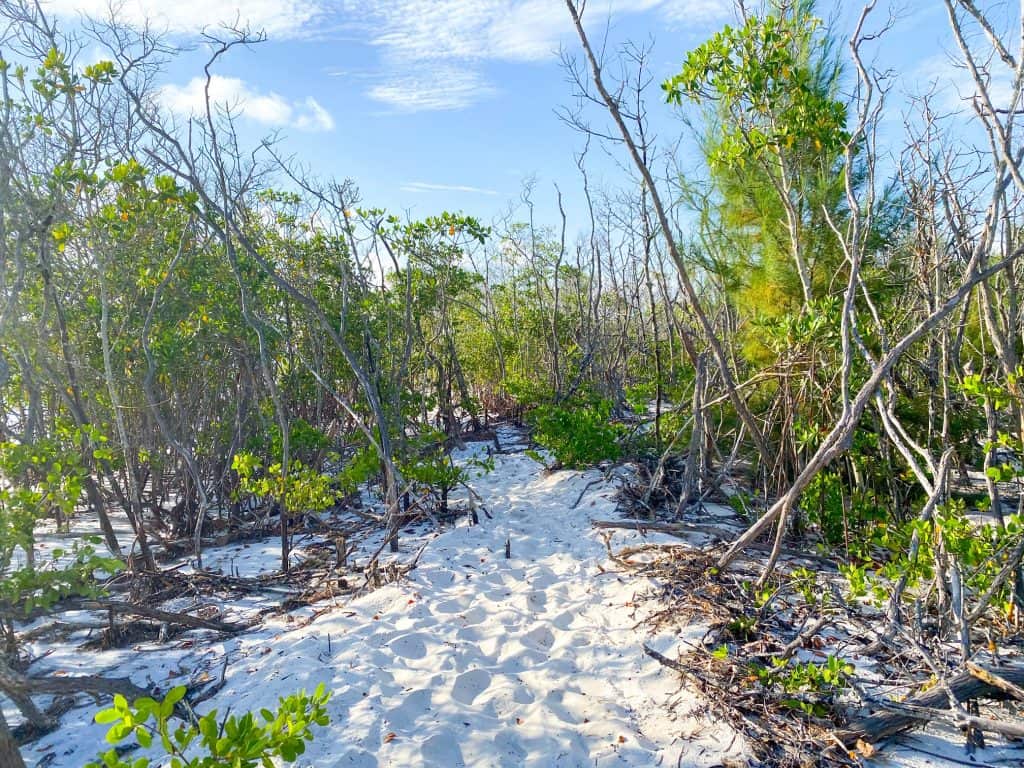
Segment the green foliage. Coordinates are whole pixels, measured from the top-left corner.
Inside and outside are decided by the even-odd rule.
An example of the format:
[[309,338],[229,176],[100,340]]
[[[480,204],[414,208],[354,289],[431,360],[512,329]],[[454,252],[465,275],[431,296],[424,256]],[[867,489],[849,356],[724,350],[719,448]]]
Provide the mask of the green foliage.
[[158,758],[143,756],[129,761],[112,748],[85,768],[148,768],[152,765],[166,765],[172,768],[216,768],[220,766],[235,768],[271,768],[279,762],[294,763],[305,751],[307,743],[313,738],[313,726],[323,727],[330,724],[326,706],[331,696],[321,683],[310,696],[304,691],[279,699],[276,711],[264,708],[256,714],[232,715],[220,719],[216,710],[201,717],[197,726],[170,725],[176,704],[181,701],[187,690],[183,687],[172,688],[161,702],[144,696],[130,705],[123,696],[115,695],[113,706],[96,714],[96,723],[112,724],[105,739],[113,745],[132,737],[143,749],[155,749],[163,754]]
[[238,475],[240,488],[245,492],[261,498],[271,498],[279,502],[287,513],[316,512],[329,508],[334,502],[335,495],[331,476],[317,471],[298,460],[292,461],[287,471],[283,471],[280,462],[271,464],[264,470],[258,457],[249,453],[239,453],[233,457],[232,468]]
[[112,575],[124,568],[122,560],[98,552],[100,541],[97,537],[84,537],[81,541],[73,541],[69,549],[57,549],[52,552],[50,562],[14,569],[0,579],[0,613],[27,615],[39,608],[50,608],[62,599],[73,596],[84,597],[98,597],[106,592],[96,579],[97,572]]
[[1006,409],[1013,399],[1013,392],[1017,390],[1021,381],[1024,377],[1024,367],[1018,366],[1017,370],[1007,378],[1005,384],[999,382],[987,381],[981,374],[973,373],[966,374],[960,384],[960,388],[964,395],[976,401],[978,405],[983,405],[989,400],[997,411]]
[[853,550],[857,550],[865,532],[870,532],[876,524],[889,518],[888,512],[879,505],[873,492],[860,488],[849,488],[842,474],[836,471],[819,472],[810,482],[801,497],[801,509],[807,517],[808,522],[815,526],[820,533],[826,545],[830,547],[848,544]]
[[789,576],[789,583],[802,598],[805,604],[813,606],[817,604],[824,599],[823,595],[828,593],[821,593],[818,587],[817,576],[815,572],[805,567],[801,566],[793,570]]
[[83,73],[86,78],[97,83],[108,84],[112,82],[117,75],[117,71],[113,62],[108,60],[104,60],[85,66]]
[[533,429],[533,439],[540,445],[550,451],[563,466],[574,468],[590,466],[605,460],[616,460],[621,454],[620,439],[625,432],[622,426],[611,422],[611,400],[596,400],[568,403],[541,405],[529,413],[529,422]]
[[1001,525],[994,522],[979,524],[967,519],[965,503],[960,499],[952,499],[938,509],[934,519],[926,523],[916,523],[920,535],[929,545],[926,549],[926,556],[933,560],[937,557],[940,543],[945,552],[957,561],[964,575],[965,584],[972,593],[980,594],[989,588],[1024,533],[1024,521],[1018,513],[1007,516]]
[[445,493],[470,479],[471,469],[478,469],[478,476],[494,470],[494,462],[492,457],[480,458],[472,457],[462,465],[456,465],[446,447],[444,433],[436,430],[427,430],[406,443],[406,456],[399,463],[399,469],[405,478],[427,488],[438,489]]
[[[980,374],[966,374],[960,384],[960,388],[964,395],[975,402],[979,407],[983,407],[988,403],[998,412],[1008,410],[1020,391],[1020,385],[1024,377],[1024,367],[1018,366],[1015,372],[1005,378],[1005,382],[987,380]],[[994,440],[985,440],[983,450],[986,454],[997,451],[1006,454],[1020,456],[1024,455],[1024,442],[1021,438],[1000,430]],[[1024,476],[1024,471],[1010,461],[1003,461],[998,464],[987,466],[986,471],[987,477],[996,482],[1010,482]]]
[[764,343],[771,348],[774,353],[781,354],[797,348],[818,347],[838,344],[841,309],[840,297],[830,296],[812,301],[798,311],[762,317],[754,322]]
[[809,694],[815,699],[809,700],[805,697],[784,699],[783,703],[787,706],[813,716],[824,716],[827,712],[827,708],[821,701],[813,700],[821,697],[833,695],[847,687],[847,679],[854,671],[853,665],[830,653],[823,664],[795,661],[787,659],[773,659],[770,668],[756,664],[751,666],[751,673],[767,688],[778,688],[786,695]]
[[537,377],[524,374],[510,374],[503,382],[503,386],[510,396],[523,406],[528,408],[538,406],[552,399],[553,393],[549,386]]
[[851,600],[858,600],[867,596],[869,589],[869,579],[867,571],[867,566],[864,564],[844,563],[839,565],[840,574],[843,576],[847,583],[847,597]]
[[750,519],[752,507],[752,496],[742,491],[737,491],[727,496],[727,502],[729,506],[737,515],[741,519]]
[[360,485],[371,479],[374,475],[380,471],[380,460],[377,450],[372,446],[368,445],[358,449],[333,478],[334,483],[345,493],[354,493]]
[[720,101],[736,121],[726,127],[711,158],[712,165],[724,167],[740,166],[767,154],[777,155],[786,150],[808,148],[827,156],[835,153],[847,141],[845,104],[822,93],[803,53],[815,44],[821,20],[805,15],[787,18],[769,15],[761,18],[752,15],[740,29],[727,26],[702,45],[688,54],[681,72],[662,84],[668,101],[677,104],[686,99],[697,102]]
[[404,477],[427,487],[433,487],[446,491],[455,487],[466,478],[465,470],[455,464],[445,448],[444,434],[437,431],[427,431],[411,441],[408,447],[408,457],[398,465]]
[[[289,421],[289,447],[292,456],[296,456],[308,461],[330,447],[330,440],[324,432],[314,427],[301,417]],[[272,456],[279,459],[282,455],[283,449],[280,427],[276,423],[270,428]]]
[[[980,595],[987,592],[1024,534],[1024,520],[1017,514],[1007,516],[1001,525],[995,522],[979,523],[968,518],[966,504],[962,499],[953,499],[938,506],[930,520],[915,519],[905,523],[878,521],[864,532],[862,547],[864,562],[843,564],[839,569],[847,582],[847,594],[852,599],[866,598],[880,606],[887,598],[893,585],[906,578],[905,600],[917,599],[918,588],[931,582],[942,558],[946,564],[955,563],[962,574],[967,595]],[[1009,604],[1013,587],[1012,583],[1003,586],[993,602],[994,607]],[[917,557],[910,558],[910,543],[915,533],[918,540]]]
[[650,381],[640,383],[626,387],[624,393],[626,403],[633,412],[643,415],[647,413],[650,403],[654,398],[656,394],[656,382]]
[[[91,537],[72,542],[69,548],[54,550],[49,561],[40,563],[28,558],[16,567],[12,567],[16,551],[31,552],[35,545],[35,528],[38,522],[48,518],[69,519],[74,512],[87,471],[81,457],[82,430],[63,428],[56,437],[40,438],[30,443],[0,442],[0,590],[0,613],[16,613],[27,614],[40,607],[49,607],[68,595],[93,596],[102,593],[94,575],[98,570],[112,575],[124,567],[120,560],[98,554],[96,547],[98,540]],[[93,453],[98,457],[107,457],[107,450],[96,432],[89,433],[98,444]]]
[[739,642],[747,642],[756,637],[756,633],[758,622],[756,616],[739,615],[733,618],[726,624],[725,629],[733,639]]

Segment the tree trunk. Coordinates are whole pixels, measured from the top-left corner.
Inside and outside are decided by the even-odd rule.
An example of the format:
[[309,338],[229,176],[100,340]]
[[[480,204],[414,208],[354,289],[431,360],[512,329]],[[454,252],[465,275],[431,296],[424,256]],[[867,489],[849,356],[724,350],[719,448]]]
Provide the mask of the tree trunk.
[[2,711],[0,709],[0,768],[26,768],[25,764],[17,744],[14,740]]

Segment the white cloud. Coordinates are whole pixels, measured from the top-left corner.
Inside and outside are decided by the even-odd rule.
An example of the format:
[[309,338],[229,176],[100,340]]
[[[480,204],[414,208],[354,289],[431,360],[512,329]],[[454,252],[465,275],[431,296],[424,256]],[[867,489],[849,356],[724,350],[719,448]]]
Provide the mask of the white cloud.
[[326,12],[320,0],[43,0],[43,6],[49,13],[65,18],[84,16],[103,19],[112,15],[120,22],[135,26],[149,22],[157,28],[164,28],[173,33],[196,34],[205,28],[227,25],[249,26],[254,31],[264,30],[271,37],[290,37],[303,35]]
[[[330,114],[312,97],[299,101],[289,101],[275,92],[259,93],[241,79],[214,75],[208,84],[211,104],[232,109],[235,113],[262,124],[273,127],[291,127],[304,131],[331,131],[334,127],[334,121]],[[172,112],[183,115],[200,114],[205,111],[206,78],[196,77],[183,86],[169,84],[159,90],[158,101]]]
[[[344,12],[361,24],[372,44],[382,47],[388,55],[401,59],[421,61],[444,59],[477,60],[536,61],[549,58],[558,47],[572,35],[571,19],[563,3],[558,0],[346,0]],[[701,23],[728,18],[733,10],[733,0],[604,0],[590,3],[587,18],[602,24],[608,14],[621,15],[658,9],[667,20]]]
[[420,71],[390,73],[386,80],[370,88],[368,94],[371,98],[404,112],[453,110],[465,108],[479,100],[497,95],[497,89],[476,71],[443,64],[424,68]]
[[495,190],[463,185],[455,185],[420,182],[407,182],[401,186],[401,190],[409,192],[433,192],[437,191],[446,192],[460,192],[493,196],[499,194]]
[[[972,76],[958,55],[955,59],[943,53],[926,59],[912,71],[907,79],[908,90],[914,93],[924,93],[932,91],[940,98],[943,108],[952,111],[971,108],[971,101],[977,93],[977,88]],[[1008,107],[1013,94],[1013,85],[1014,73],[997,61],[989,69],[988,91],[994,107],[998,109]]]
[[[375,46],[381,49],[385,67],[383,82],[369,89],[369,97],[408,111],[463,108],[496,92],[478,70],[483,61],[537,62],[551,58],[561,44],[572,40],[571,18],[560,0],[343,0],[343,14]],[[608,14],[617,15],[655,10],[671,22],[704,23],[728,18],[734,6],[730,0],[591,0],[589,16],[602,22]]]
[[687,22],[693,24],[707,24],[731,18],[734,8],[734,3],[729,0],[668,0],[657,4],[668,19],[677,22]]
[[[147,20],[174,33],[193,35],[207,27],[248,24],[254,30],[264,29],[270,37],[313,37],[327,29],[346,29],[381,50],[382,68],[367,93],[373,99],[403,111],[461,109],[498,92],[479,69],[484,61],[533,62],[549,59],[562,43],[572,43],[573,35],[570,18],[562,0],[43,0],[45,7],[62,18],[106,17],[113,4],[117,20],[138,26]],[[601,25],[608,16],[655,12],[666,22],[693,25],[724,20],[732,14],[733,0],[589,0],[587,14],[592,24]]]

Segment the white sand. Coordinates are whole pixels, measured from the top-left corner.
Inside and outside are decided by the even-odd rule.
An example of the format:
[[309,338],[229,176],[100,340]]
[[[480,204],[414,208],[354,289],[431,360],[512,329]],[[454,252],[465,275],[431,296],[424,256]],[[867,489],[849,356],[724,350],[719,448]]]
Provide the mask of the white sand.
[[[676,675],[644,655],[641,645],[646,639],[668,654],[681,638],[698,638],[704,627],[690,627],[649,639],[640,623],[647,608],[633,606],[634,595],[650,585],[629,575],[612,572],[604,547],[589,521],[614,514],[613,485],[602,482],[588,489],[577,509],[569,509],[587,484],[602,477],[598,471],[545,473],[539,464],[520,454],[495,456],[496,471],[473,482],[494,518],[448,530],[431,541],[409,579],[344,604],[297,630],[295,616],[276,620],[251,633],[191,649],[172,644],[86,655],[60,647],[32,670],[96,671],[129,675],[140,684],[173,685],[201,674],[218,675],[217,662],[226,652],[230,659],[225,688],[201,709],[253,709],[272,704],[278,696],[324,682],[333,692],[330,727],[319,730],[299,766],[504,766],[720,766],[728,757],[741,758],[744,746],[727,725],[708,721],[704,703],[680,687]],[[84,707],[65,716],[60,730],[25,748],[26,762],[54,768],[78,768],[101,747],[105,728],[89,722],[92,710]],[[273,545],[246,548],[245,559],[274,556]],[[503,448],[522,442],[514,430],[498,435]],[[408,558],[419,542],[407,538],[400,558]],[[621,533],[616,542],[626,544],[638,534]],[[512,559],[504,559],[506,536],[511,540]]]

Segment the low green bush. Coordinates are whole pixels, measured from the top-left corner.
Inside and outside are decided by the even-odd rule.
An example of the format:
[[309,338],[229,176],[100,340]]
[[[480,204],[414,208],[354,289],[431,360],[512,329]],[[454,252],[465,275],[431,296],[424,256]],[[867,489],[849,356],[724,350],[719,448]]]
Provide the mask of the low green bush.
[[625,431],[622,426],[611,422],[611,400],[596,400],[542,405],[530,412],[528,420],[533,429],[533,438],[538,444],[552,453],[559,464],[566,467],[579,468],[593,465],[605,460],[616,460],[621,454],[620,439]]
[[199,718],[195,725],[170,725],[176,706],[187,692],[184,687],[172,688],[161,702],[144,696],[131,704],[121,695],[115,695],[113,706],[96,714],[96,722],[111,725],[105,739],[116,746],[132,736],[143,749],[158,751],[159,755],[126,758],[119,749],[109,749],[84,768],[149,768],[153,765],[167,765],[171,768],[214,768],[221,765],[236,768],[264,768],[294,761],[305,752],[306,743],[313,738],[312,726],[325,726],[330,722],[325,708],[330,696],[321,683],[310,696],[304,691],[279,699],[276,711],[264,708],[257,714],[232,715],[221,718],[215,710]]

